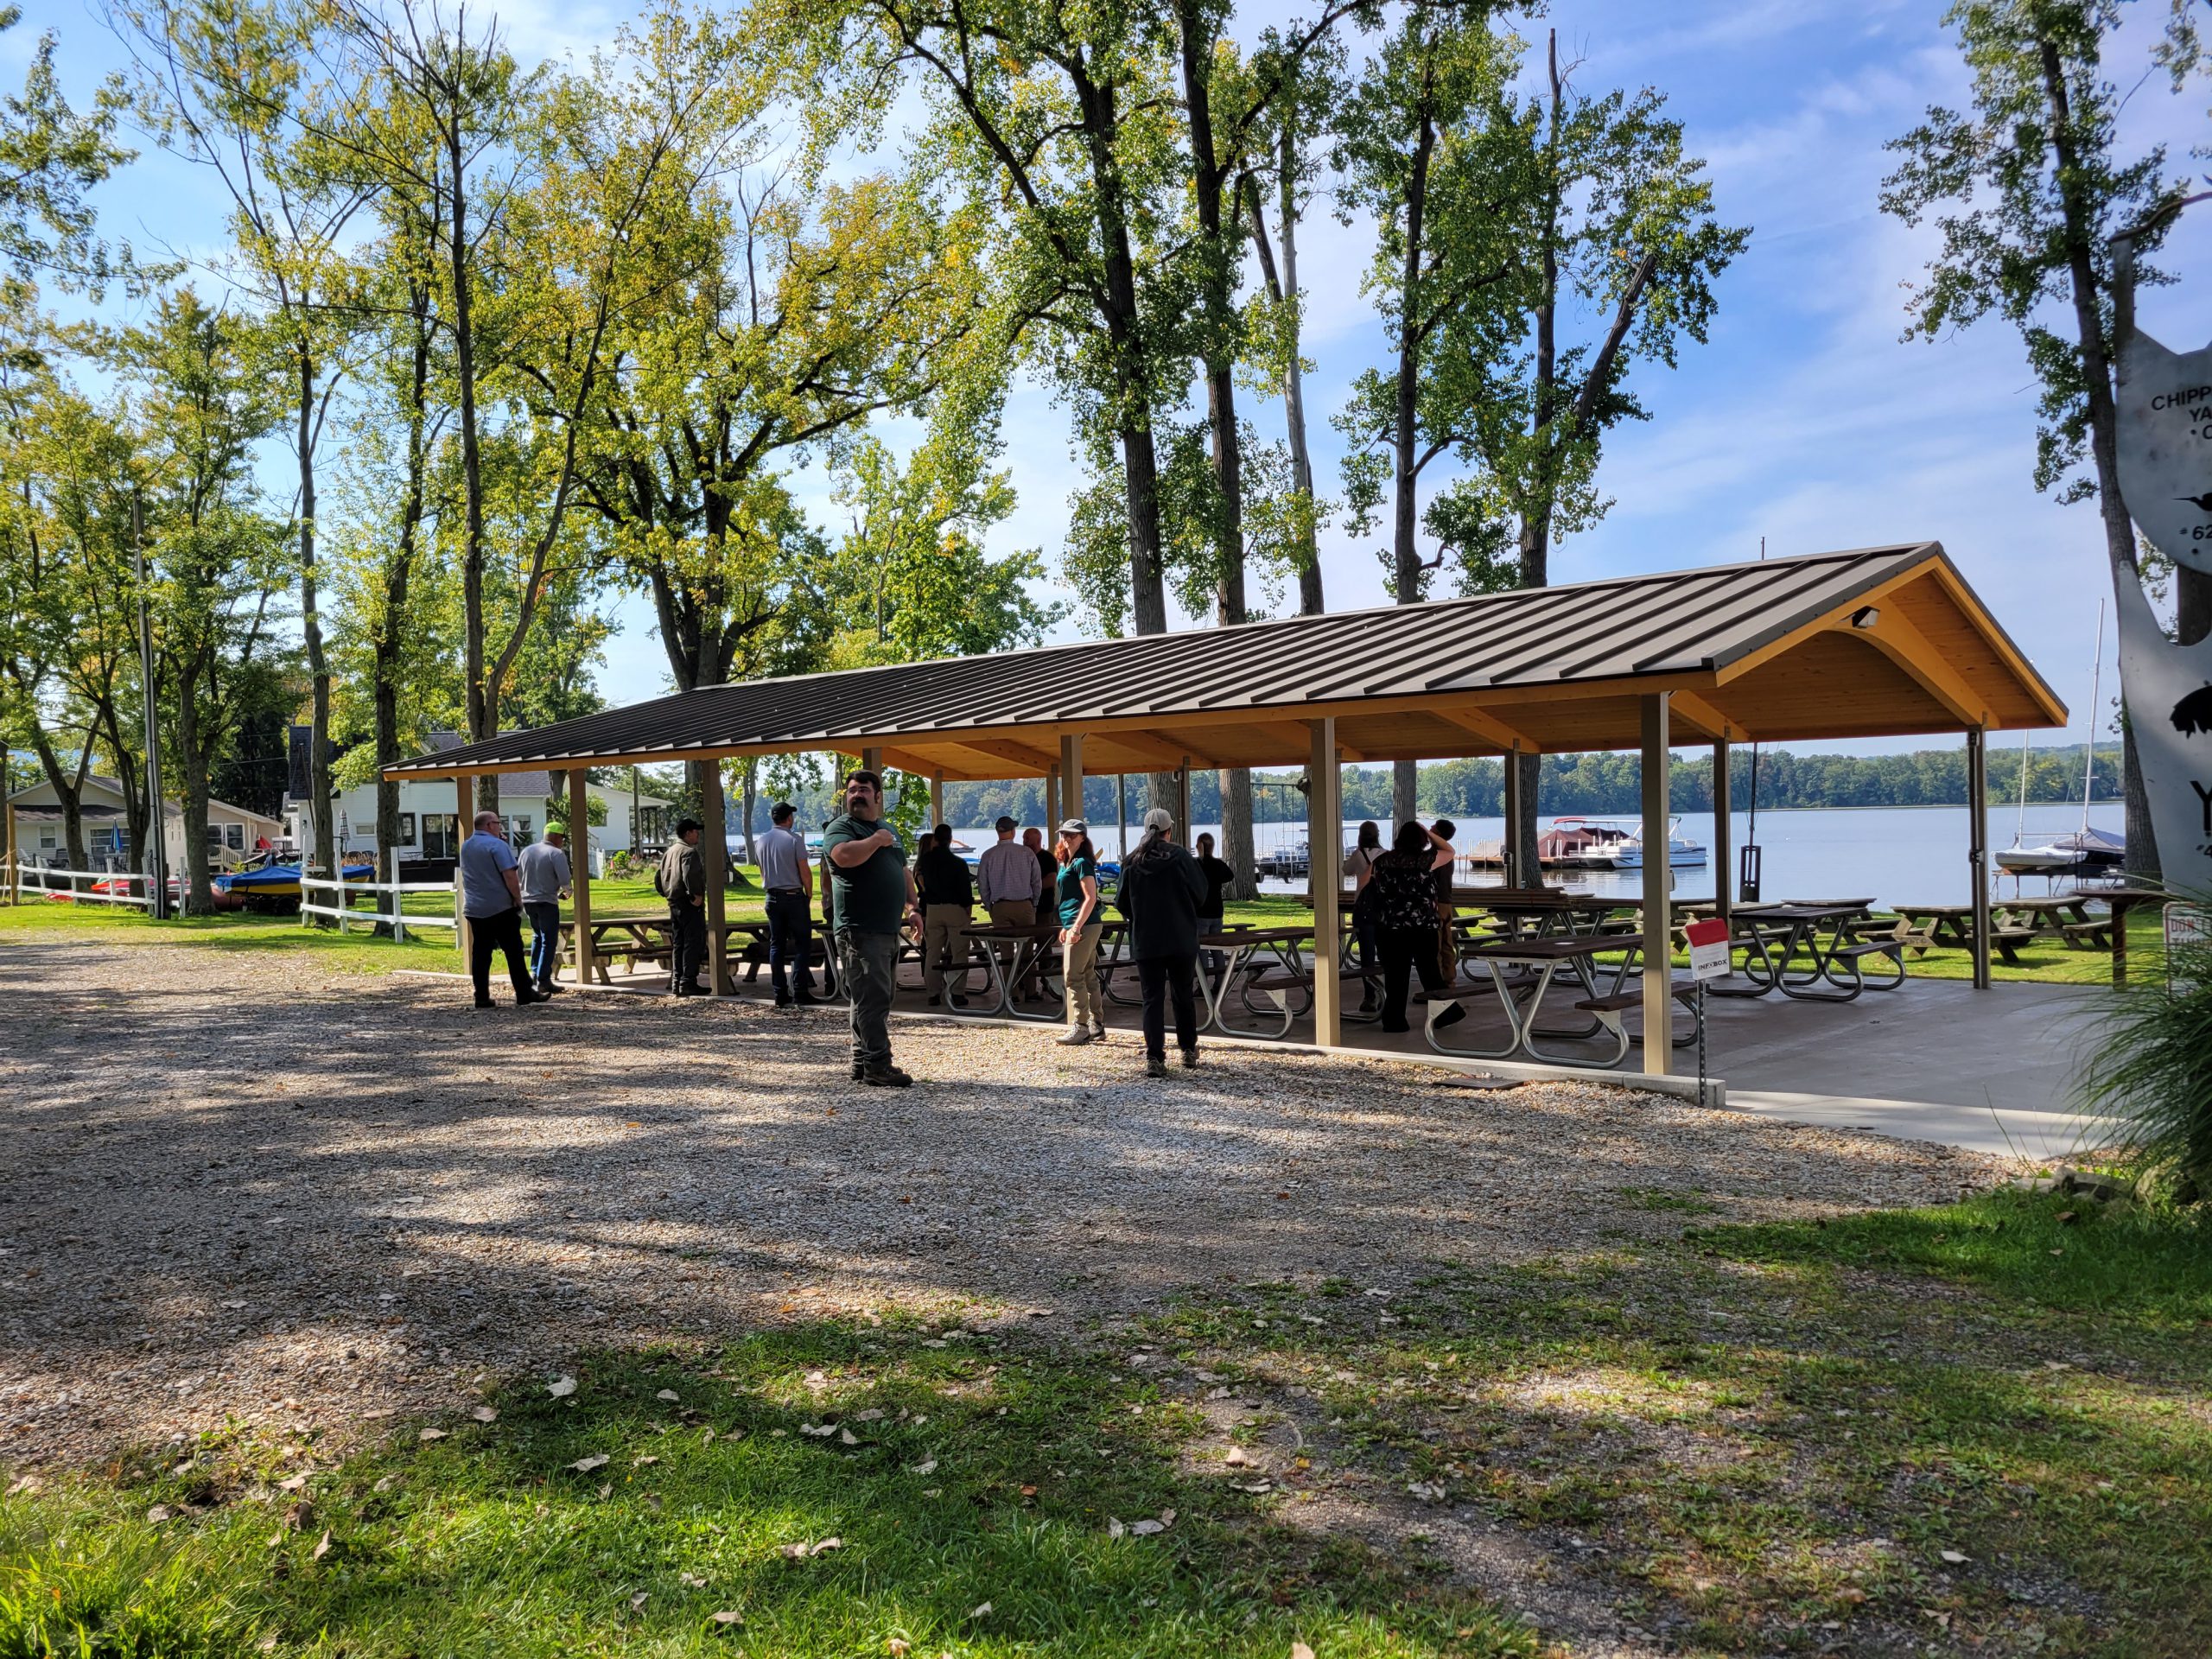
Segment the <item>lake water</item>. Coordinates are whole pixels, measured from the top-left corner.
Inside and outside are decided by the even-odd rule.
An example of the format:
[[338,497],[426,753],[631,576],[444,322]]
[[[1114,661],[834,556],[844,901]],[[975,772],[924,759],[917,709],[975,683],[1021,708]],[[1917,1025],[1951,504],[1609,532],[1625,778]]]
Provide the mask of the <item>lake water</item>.
[[[1771,899],[1872,897],[1885,903],[1964,904],[1970,901],[1967,810],[1962,807],[1808,809],[1760,811],[1756,827],[1762,854],[1764,897]],[[1710,861],[1714,819],[1710,813],[1682,814],[1677,831],[1708,849],[1705,867],[1675,870],[1675,895],[1686,899],[1713,897],[1715,873]],[[1633,898],[1641,894],[1642,872],[1549,871],[1546,881],[1577,892]],[[2080,804],[2028,806],[2024,842],[2030,845],[2080,827]],[[1503,835],[1502,819],[1457,819],[1456,844],[1463,849]],[[1993,851],[2013,845],[2018,808],[2009,805],[1989,810],[1989,845]],[[1304,824],[1255,825],[1255,846],[1260,854],[1305,839]],[[2124,829],[2124,810],[2120,803],[2100,803],[2090,809],[2091,827],[2117,833]],[[1116,824],[1094,824],[1093,837],[1104,857],[1118,851]],[[957,837],[979,850],[995,837],[989,828],[957,828]],[[1733,844],[1739,849],[1750,835],[1748,817],[1732,813]],[[1461,872],[1467,886],[1497,882],[1497,872]],[[1265,881],[1264,891],[1303,892],[1304,882]],[[2014,878],[1999,876],[1999,893],[2012,894]],[[2044,892],[2042,878],[2026,878],[2026,893]],[[1344,843],[1354,842],[1357,823],[1345,824]],[[1198,824],[1195,830],[1219,836],[1218,825]],[[1132,845],[1141,831],[1131,823]]]

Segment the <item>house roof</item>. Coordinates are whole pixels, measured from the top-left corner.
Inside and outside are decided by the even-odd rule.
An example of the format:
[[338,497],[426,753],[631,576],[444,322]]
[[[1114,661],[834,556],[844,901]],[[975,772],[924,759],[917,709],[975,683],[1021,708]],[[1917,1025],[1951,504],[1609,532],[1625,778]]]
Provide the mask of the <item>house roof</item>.
[[[210,797],[209,807],[236,817],[275,825],[281,822],[277,817],[238,806]],[[88,774],[85,781],[88,787],[95,786],[114,797],[118,804],[123,800],[123,789],[118,780],[99,774]],[[60,804],[33,804],[27,807],[18,805],[19,813],[25,817],[60,816]],[[11,805],[22,803],[30,795],[50,786],[44,779],[7,798]],[[175,799],[164,797],[164,819],[181,817],[182,807]],[[120,805],[89,809],[86,817],[111,816],[122,810]]]
[[[501,779],[502,796],[520,797],[534,796],[550,797],[554,791],[550,769],[543,767],[505,772]],[[430,733],[427,740],[432,754],[448,753],[461,747],[461,735],[450,730]],[[629,791],[595,782],[588,786],[608,799],[626,798]],[[639,805],[666,806],[673,803],[641,790],[637,796]]]
[[1311,754],[1307,719],[1332,715],[1344,759],[1373,760],[1634,747],[1643,695],[1673,692],[1677,741],[1833,738],[2063,724],[2066,710],[1933,541],[1262,622],[705,688],[425,754],[386,769],[393,777],[818,750],[883,749],[890,764],[957,779],[1038,775],[1058,763],[1057,739],[1080,733],[1089,773],[1168,767],[1300,764]]

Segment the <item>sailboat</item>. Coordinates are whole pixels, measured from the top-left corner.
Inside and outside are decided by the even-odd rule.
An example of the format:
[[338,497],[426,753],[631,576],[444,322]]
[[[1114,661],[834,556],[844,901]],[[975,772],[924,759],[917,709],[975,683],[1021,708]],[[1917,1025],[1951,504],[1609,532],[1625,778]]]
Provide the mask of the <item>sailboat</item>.
[[2018,817],[2013,846],[1995,855],[1999,869],[2016,877],[2031,874],[2082,877],[2116,871],[2125,865],[2125,836],[2090,828],[2088,814],[2094,780],[2095,727],[2101,702],[2101,651],[2105,605],[2101,599],[2095,667],[2093,677],[2081,821],[2078,830],[2031,846],[2023,845],[2028,753],[2024,737],[2020,780]]

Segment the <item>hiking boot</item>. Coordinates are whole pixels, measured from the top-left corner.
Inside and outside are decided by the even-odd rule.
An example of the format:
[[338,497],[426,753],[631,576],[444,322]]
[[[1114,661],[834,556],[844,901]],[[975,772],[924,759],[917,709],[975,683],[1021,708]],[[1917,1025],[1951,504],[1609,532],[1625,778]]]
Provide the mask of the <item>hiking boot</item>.
[[497,1006],[488,995],[474,998],[474,1006],[476,1009],[489,1009]]
[[1095,1040],[1104,1040],[1108,1034],[1106,1027],[1102,1020],[1093,1023],[1090,1028],[1092,1036]]
[[851,1080],[857,1082],[862,1080],[867,1068],[866,1063],[855,1059],[851,1065],[850,1071]]
[[941,1006],[942,999],[939,995],[931,995],[926,999],[927,1006],[933,1007]]
[[1182,1068],[1187,1070],[1197,1070],[1199,1063],[1198,1051],[1195,1046],[1180,1050],[1180,1061]]
[[1146,1063],[1146,1076],[1149,1078],[1164,1079],[1170,1074],[1164,1057],[1148,1057]]
[[533,988],[537,994],[542,997],[549,997],[561,992],[566,988],[556,982],[542,980],[535,984]]
[[955,994],[950,998],[950,1003],[954,1007],[963,1008],[969,1006],[969,999],[966,995]]
[[913,1080],[910,1075],[889,1062],[880,1062],[864,1067],[859,1073],[859,1080],[868,1085],[904,1089],[912,1085]]
[[526,988],[518,990],[515,995],[515,1002],[517,1007],[523,1007],[550,1000],[542,993]]
[[1094,1040],[1092,1031],[1086,1026],[1072,1026],[1056,1041],[1062,1046],[1078,1046],[1087,1044]]
[[788,992],[779,992],[775,995],[773,1006],[778,1008],[785,1008],[794,1006],[793,999]]

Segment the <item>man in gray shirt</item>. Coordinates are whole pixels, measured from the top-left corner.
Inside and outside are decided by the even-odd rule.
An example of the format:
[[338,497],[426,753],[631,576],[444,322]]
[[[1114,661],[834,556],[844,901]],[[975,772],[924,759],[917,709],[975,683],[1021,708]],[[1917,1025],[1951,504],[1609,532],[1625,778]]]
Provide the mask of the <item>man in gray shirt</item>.
[[520,937],[520,882],[515,856],[498,813],[485,810],[475,817],[474,834],[463,843],[457,856],[457,874],[461,882],[463,913],[469,923],[471,970],[477,1008],[494,1007],[489,990],[489,968],[495,949],[504,954],[518,1007],[543,1000],[532,988]]
[[531,967],[537,992],[549,995],[561,989],[553,977],[560,957],[560,901],[569,896],[572,871],[565,846],[565,831],[559,826],[549,824],[541,841],[524,849],[517,857],[522,906],[532,927]]
[[717,988],[702,984],[697,976],[707,967],[709,956],[704,911],[707,886],[704,858],[698,847],[703,826],[697,820],[686,817],[677,823],[675,838],[667,848],[656,876],[656,886],[669,905],[671,950],[671,993],[678,996],[715,995]]
[[[810,963],[812,872],[804,842],[792,828],[796,808],[787,802],[779,802],[771,809],[772,828],[760,839],[755,851],[764,890],[769,934],[768,957],[777,1007],[816,1003]],[[795,969],[797,990],[791,991],[789,974]]]

